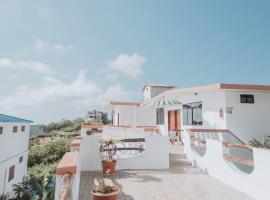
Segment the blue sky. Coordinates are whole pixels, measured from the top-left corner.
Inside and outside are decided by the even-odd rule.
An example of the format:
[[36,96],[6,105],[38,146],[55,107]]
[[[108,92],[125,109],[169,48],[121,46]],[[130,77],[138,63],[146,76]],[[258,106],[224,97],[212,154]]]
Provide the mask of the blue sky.
[[1,113],[16,115],[32,119],[38,123],[47,122],[64,118],[73,118],[84,115],[86,110],[96,108],[101,109],[107,100],[142,100],[142,95],[140,89],[146,83],[168,83],[180,87],[209,84],[218,82],[235,83],[270,84],[269,76],[270,72],[270,28],[269,24],[270,16],[270,1],[232,0],[222,1],[206,0],[202,1],[198,0],[191,1],[173,0],[168,1],[154,0],[116,0],[112,1],[106,0],[38,0],[1,0],[0,5],[0,74],[1,82],[0,107]]

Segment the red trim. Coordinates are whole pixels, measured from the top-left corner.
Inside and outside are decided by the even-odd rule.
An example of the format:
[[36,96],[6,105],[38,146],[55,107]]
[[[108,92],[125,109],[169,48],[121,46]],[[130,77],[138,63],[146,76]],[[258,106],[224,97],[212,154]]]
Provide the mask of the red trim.
[[110,105],[115,106],[119,105],[122,106],[140,106],[141,104],[141,102],[123,102],[113,101],[109,103]]
[[71,142],[70,147],[80,147],[81,141],[81,139],[75,139]]
[[57,175],[64,175],[65,173],[69,173],[73,175],[75,175],[77,172],[77,164],[79,153],[80,152],[66,152],[57,167],[56,172]]
[[255,85],[239,84],[220,84],[220,89],[232,89],[247,90],[255,90],[266,91],[270,91],[270,86],[264,85]]

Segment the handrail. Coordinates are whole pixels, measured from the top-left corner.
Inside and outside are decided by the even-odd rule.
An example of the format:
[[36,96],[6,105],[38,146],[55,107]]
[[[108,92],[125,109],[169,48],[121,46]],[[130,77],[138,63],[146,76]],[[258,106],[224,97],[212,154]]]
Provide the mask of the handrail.
[[223,144],[227,147],[233,147],[244,148],[248,149],[253,150],[253,147],[249,145],[245,144],[240,144],[236,143],[232,144],[234,143],[228,143],[224,142],[226,143],[223,142]]
[[237,155],[232,155],[226,154],[222,157],[225,157],[223,158],[229,161],[240,163],[240,164],[245,165],[250,167],[254,167],[254,162],[250,159],[242,157]]
[[127,139],[123,139],[120,141],[125,142],[145,142],[145,138],[131,138]]
[[[122,148],[117,148],[117,151],[129,150],[133,150],[144,151],[145,149],[146,148],[136,147],[120,147]],[[112,151],[110,149],[106,148],[104,149],[102,149],[101,152]]]

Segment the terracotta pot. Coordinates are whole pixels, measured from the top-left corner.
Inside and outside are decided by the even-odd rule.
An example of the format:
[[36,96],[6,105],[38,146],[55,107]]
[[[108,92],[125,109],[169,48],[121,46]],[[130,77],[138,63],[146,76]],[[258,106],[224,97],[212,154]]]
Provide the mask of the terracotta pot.
[[93,200],[117,200],[118,198],[119,188],[117,191],[107,194],[93,192],[93,191],[91,192],[93,196]]
[[102,163],[103,171],[104,173],[110,171],[110,173],[115,173],[116,162],[118,161],[114,160],[111,162],[109,162],[105,160],[103,160]]

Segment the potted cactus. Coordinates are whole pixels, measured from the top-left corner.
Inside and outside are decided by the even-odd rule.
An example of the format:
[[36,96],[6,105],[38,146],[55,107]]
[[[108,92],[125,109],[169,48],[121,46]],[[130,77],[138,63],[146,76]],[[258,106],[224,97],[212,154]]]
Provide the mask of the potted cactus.
[[98,179],[98,183],[95,189],[92,190],[93,200],[117,200],[118,198],[119,188],[115,186],[112,184],[106,184],[106,182],[104,178],[103,178],[99,180]]
[[114,158],[115,152],[116,154],[117,149],[116,142],[118,141],[111,139],[104,139],[101,141],[100,152],[104,154],[106,158],[101,161],[103,172],[104,173],[108,174],[112,174],[115,173],[116,162],[117,162]]

